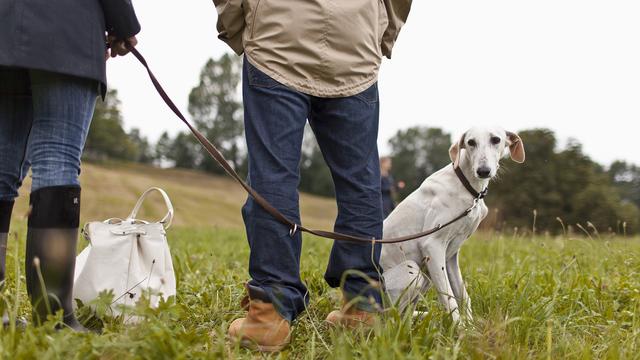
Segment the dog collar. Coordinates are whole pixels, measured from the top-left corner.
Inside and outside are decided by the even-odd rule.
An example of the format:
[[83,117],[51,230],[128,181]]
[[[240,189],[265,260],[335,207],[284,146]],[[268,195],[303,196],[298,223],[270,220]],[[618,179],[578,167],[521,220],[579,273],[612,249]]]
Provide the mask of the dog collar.
[[483,190],[480,192],[476,191],[470,183],[460,168],[455,166],[455,164],[453,164],[454,170],[456,174],[460,181],[467,190],[474,198],[478,200],[482,199],[486,197],[488,193],[488,187]]

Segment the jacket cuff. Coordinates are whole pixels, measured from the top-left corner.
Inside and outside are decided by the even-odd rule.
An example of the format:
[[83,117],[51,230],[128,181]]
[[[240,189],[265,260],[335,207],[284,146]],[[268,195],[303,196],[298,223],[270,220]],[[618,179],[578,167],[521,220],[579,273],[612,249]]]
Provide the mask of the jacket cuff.
[[245,28],[244,11],[242,5],[242,1],[238,0],[213,0],[218,14],[217,24],[218,38],[224,42],[238,55],[244,54],[243,34]]
[[106,25],[106,29],[109,34],[114,36],[118,39],[126,39],[140,33],[141,28],[136,15],[132,4],[130,0],[100,0],[103,9]]
[[244,49],[243,40],[241,35],[232,37],[233,38],[228,38],[226,34],[224,33],[220,33],[222,34],[219,34],[218,38],[224,42],[233,50],[235,54],[240,55],[244,54]]

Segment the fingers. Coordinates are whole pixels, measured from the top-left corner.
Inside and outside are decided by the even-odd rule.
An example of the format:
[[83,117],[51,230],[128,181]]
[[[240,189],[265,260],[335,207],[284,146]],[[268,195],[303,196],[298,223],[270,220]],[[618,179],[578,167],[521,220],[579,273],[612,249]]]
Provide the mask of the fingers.
[[117,56],[124,56],[129,53],[129,51],[126,45],[127,41],[132,47],[136,46],[138,42],[135,36],[131,37],[126,40],[118,40],[113,36],[108,36],[107,39],[110,49],[110,51],[108,50],[105,55],[108,59],[108,56],[114,58]]
[[127,47],[122,40],[117,40],[113,45],[111,49],[111,53],[115,52],[117,55],[121,56],[125,56],[130,51],[126,49],[128,48]]
[[115,37],[110,35],[108,35],[106,41],[105,57],[105,61],[107,61],[111,56],[111,50],[112,44],[115,40]]
[[128,38],[128,42],[130,43],[132,47],[135,47],[138,43],[136,36],[135,36]]

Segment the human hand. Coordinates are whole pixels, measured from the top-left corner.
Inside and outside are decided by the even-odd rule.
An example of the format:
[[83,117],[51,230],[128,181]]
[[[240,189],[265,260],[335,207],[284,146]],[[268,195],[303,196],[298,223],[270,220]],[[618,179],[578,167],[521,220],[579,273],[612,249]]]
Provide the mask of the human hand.
[[137,37],[133,36],[125,40],[120,39],[120,40],[116,39],[115,36],[109,35],[107,38],[107,49],[105,53],[105,57],[106,61],[109,57],[115,58],[117,56],[123,56],[129,53],[126,43],[129,43],[133,48],[138,44]]

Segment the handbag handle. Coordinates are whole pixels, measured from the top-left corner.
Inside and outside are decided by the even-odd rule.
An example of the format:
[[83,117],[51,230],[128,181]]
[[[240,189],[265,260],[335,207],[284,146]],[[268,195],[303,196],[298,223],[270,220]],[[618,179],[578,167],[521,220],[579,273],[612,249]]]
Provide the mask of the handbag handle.
[[159,221],[163,226],[165,230],[170,227],[173,219],[174,213],[174,209],[169,197],[165,191],[161,189],[156,187],[152,187],[145,191],[138,200],[130,215],[128,216],[128,220],[132,220],[135,219],[144,201],[150,193],[155,191],[160,193],[164,200],[168,210],[168,213]]

